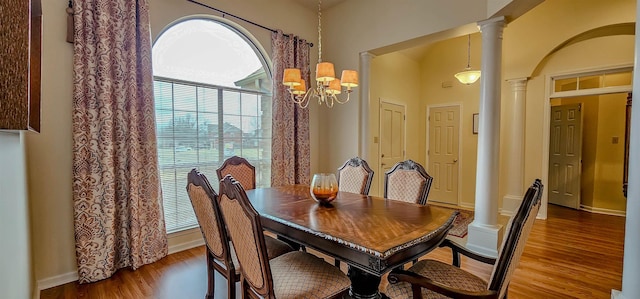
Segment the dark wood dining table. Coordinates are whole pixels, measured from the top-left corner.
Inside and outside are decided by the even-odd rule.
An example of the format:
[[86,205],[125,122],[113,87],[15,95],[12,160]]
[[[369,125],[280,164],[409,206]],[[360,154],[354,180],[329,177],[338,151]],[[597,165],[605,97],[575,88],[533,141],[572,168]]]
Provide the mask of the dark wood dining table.
[[247,194],[254,207],[260,214],[263,228],[269,231],[344,262],[349,266],[348,275],[352,284],[349,294],[353,298],[385,298],[378,290],[381,278],[385,273],[423,255],[437,247],[445,238],[458,212],[454,210],[431,205],[422,205],[346,192],[338,192],[337,198],[328,206],[319,204],[311,197],[309,186],[301,185],[288,186],[247,190]]

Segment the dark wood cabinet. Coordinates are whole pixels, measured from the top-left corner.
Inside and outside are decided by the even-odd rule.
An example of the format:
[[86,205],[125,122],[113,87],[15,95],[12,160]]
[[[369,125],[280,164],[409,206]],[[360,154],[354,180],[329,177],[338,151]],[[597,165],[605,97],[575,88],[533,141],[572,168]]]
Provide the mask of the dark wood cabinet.
[[13,0],[0,2],[0,66],[0,130],[25,130],[40,131],[41,70],[42,11],[41,0]]

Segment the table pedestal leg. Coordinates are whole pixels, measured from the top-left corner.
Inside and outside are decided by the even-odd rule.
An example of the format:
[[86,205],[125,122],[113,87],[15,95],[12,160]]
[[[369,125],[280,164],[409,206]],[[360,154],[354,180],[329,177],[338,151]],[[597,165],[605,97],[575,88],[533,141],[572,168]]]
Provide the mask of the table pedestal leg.
[[351,286],[349,292],[350,297],[354,299],[372,299],[389,298],[385,295],[380,293],[378,289],[381,281],[381,277],[374,275],[370,274],[359,269],[354,267],[349,267],[347,274],[351,281]]

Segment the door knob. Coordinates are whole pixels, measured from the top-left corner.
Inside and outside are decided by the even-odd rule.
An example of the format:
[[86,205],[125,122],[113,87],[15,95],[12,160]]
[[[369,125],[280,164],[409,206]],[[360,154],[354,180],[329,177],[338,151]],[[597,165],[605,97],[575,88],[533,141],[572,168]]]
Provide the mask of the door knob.
[[381,157],[384,158],[384,154],[382,154]]
[[459,160],[457,159],[455,159],[454,158],[453,163],[455,163]]
[[386,164],[385,163],[381,163],[381,166],[385,166]]

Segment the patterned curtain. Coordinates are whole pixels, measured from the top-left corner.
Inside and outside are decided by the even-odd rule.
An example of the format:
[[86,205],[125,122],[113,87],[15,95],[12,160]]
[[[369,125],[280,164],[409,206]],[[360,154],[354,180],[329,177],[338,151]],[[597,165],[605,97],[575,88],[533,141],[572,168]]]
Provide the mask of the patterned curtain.
[[166,256],[168,251],[159,178],[152,83],[150,26],[147,0],[83,0],[74,2],[74,89],[73,112],[73,191],[77,263],[80,283],[86,283],[108,278],[117,270],[124,267],[137,268]]
[[300,107],[291,101],[287,88],[282,83],[284,68],[301,68],[302,76],[306,82],[306,86],[309,86],[309,45],[304,39],[284,34],[279,30],[272,33],[273,73],[272,142],[272,156],[271,185],[276,186],[292,184],[310,184],[310,152],[309,129],[309,111]]

